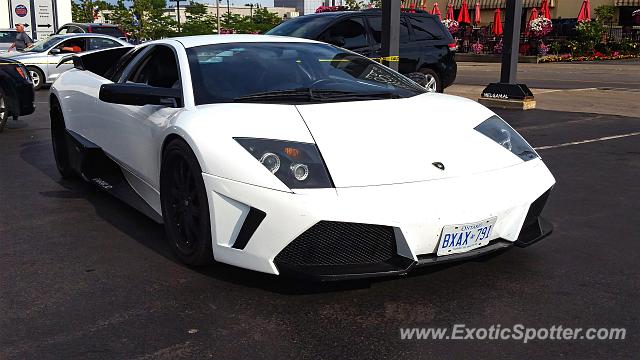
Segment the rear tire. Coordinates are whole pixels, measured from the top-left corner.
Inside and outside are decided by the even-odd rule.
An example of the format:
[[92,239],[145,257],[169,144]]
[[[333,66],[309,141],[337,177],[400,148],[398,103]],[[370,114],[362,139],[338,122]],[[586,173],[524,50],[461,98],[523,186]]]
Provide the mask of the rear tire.
[[179,138],[170,142],[164,150],[161,170],[160,187],[162,210],[164,225],[170,246],[180,261],[191,266],[202,266],[211,264],[213,260],[212,240],[208,201],[201,168],[196,157],[187,143]]
[[42,88],[42,87],[45,83],[44,73],[39,68],[32,66],[28,67],[27,67],[30,76],[32,80],[33,86],[36,91]]
[[6,124],[9,118],[9,115],[8,100],[3,90],[0,87],[0,133],[3,131]]
[[59,104],[56,100],[52,100],[50,106],[51,134],[53,150],[57,168],[63,179],[74,179],[79,178],[77,174],[72,168],[70,164],[66,136],[66,128],[63,116]]
[[443,91],[442,83],[440,77],[434,70],[428,68],[424,68],[419,71],[424,74],[426,78],[426,83],[425,87],[429,91],[442,93]]

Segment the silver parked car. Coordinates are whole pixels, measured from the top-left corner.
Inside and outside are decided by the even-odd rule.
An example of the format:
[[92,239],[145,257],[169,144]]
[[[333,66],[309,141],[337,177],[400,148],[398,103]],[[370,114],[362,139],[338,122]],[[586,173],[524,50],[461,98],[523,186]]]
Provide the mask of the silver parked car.
[[32,79],[34,87],[37,90],[46,84],[51,83],[63,72],[71,69],[74,65],[70,62],[57,66],[62,58],[71,54],[94,50],[123,46],[131,46],[131,45],[119,39],[106,35],[85,33],[85,34],[54,35],[37,42],[32,46],[21,52],[12,52],[8,57],[22,62],[28,69]]

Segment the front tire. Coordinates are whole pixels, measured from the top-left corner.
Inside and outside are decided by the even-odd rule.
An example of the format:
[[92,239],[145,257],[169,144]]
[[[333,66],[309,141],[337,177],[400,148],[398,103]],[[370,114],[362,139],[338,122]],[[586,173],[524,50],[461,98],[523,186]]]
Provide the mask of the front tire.
[[187,143],[179,138],[170,142],[166,147],[163,154],[160,183],[163,220],[170,246],[180,261],[191,266],[203,266],[213,263],[212,240],[208,202],[201,169],[197,159]]
[[52,100],[50,106],[51,134],[53,150],[57,168],[63,179],[74,179],[78,178],[78,174],[73,169],[70,164],[66,136],[66,127],[60,106],[57,100]]
[[0,133],[3,131],[6,124],[9,118],[9,115],[8,100],[3,90],[1,88],[0,91]]
[[27,68],[33,84],[34,90],[38,90],[41,89],[45,82],[45,80],[44,73],[39,68],[32,66],[28,67]]

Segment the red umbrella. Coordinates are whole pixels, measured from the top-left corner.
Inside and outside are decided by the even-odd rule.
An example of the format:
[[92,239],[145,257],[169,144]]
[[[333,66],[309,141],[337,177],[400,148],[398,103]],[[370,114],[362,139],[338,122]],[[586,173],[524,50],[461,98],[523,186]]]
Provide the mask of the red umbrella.
[[470,24],[471,22],[470,20],[468,6],[466,0],[463,0],[459,15],[458,16],[458,20],[457,18],[458,23],[465,23]]
[[438,6],[438,4],[439,3],[435,2],[431,11],[432,16],[433,15],[437,15],[438,16],[441,21],[442,19],[441,12]]
[[495,9],[494,18],[492,29],[493,35],[494,33],[497,37],[498,36],[502,35],[503,31],[501,19],[501,13],[499,8]]
[[449,20],[454,20],[453,7],[453,6],[450,2],[447,7],[448,7],[447,12],[446,19]]
[[552,19],[551,18],[548,0],[542,0],[540,12],[540,14],[544,17],[548,19]]
[[591,19],[591,10],[590,1],[588,0],[583,0],[583,2],[580,9],[577,21],[579,22],[590,21]]
[[538,13],[537,9],[533,8],[530,15],[529,19],[526,25],[526,29],[527,31],[529,30],[531,21],[537,18],[538,17]]
[[478,2],[476,2],[475,7],[474,19],[474,23],[475,25],[479,25],[481,22],[481,18],[480,3]]

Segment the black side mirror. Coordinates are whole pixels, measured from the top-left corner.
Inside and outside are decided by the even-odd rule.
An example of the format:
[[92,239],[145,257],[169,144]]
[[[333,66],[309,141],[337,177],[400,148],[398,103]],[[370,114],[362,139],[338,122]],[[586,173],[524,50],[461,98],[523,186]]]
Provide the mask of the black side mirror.
[[150,105],[159,105],[176,108],[181,107],[183,102],[181,89],[154,87],[142,84],[123,83],[125,84],[113,83],[115,84],[104,84],[100,86],[99,99],[105,102],[127,105],[135,105],[139,106]]
[[337,35],[333,36],[332,36],[326,41],[329,43],[337,46],[342,47],[346,44],[346,42],[343,36]]

